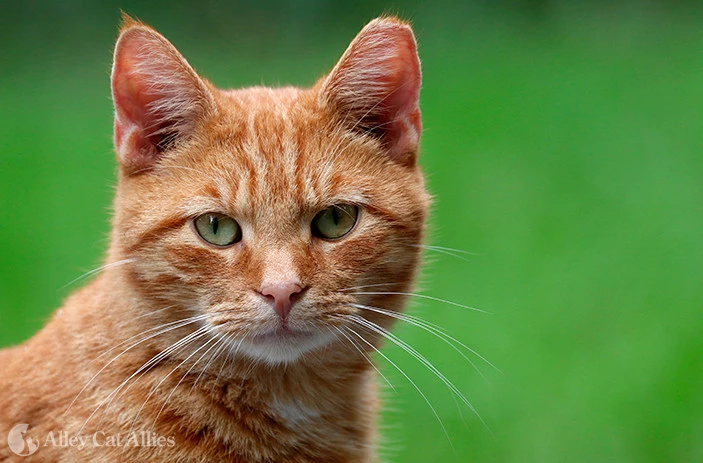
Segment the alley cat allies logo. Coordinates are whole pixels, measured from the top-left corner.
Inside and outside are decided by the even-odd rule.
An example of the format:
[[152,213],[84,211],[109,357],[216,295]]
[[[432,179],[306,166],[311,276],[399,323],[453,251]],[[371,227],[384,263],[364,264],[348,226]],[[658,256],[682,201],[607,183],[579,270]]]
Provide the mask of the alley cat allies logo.
[[98,448],[103,447],[143,447],[156,449],[160,447],[174,447],[176,444],[174,436],[162,436],[152,431],[130,432],[126,434],[119,434],[111,435],[99,430],[91,434],[71,435],[65,430],[50,431],[45,438],[32,438],[26,435],[30,425],[23,423],[15,425],[8,434],[7,442],[10,449],[17,456],[31,456],[41,447],[55,447],[67,449],[71,448],[81,451],[88,447]]
[[24,438],[29,426],[28,424],[20,423],[13,427],[8,434],[8,445],[11,451],[17,455],[22,456],[28,456],[34,454],[37,450],[39,446],[39,442],[29,437]]

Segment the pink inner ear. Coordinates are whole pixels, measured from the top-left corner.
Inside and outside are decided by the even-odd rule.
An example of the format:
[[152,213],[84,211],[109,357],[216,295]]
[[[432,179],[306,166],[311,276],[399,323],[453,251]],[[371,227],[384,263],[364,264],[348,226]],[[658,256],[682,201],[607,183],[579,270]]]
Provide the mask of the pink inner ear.
[[112,75],[112,90],[115,112],[114,142],[121,165],[131,172],[147,168],[154,164],[165,150],[191,132],[196,122],[206,109],[214,107],[211,95],[202,81],[175,48],[164,38],[148,27],[139,25],[125,29],[121,34],[116,47]]
[[149,104],[156,100],[157,96],[148,92],[144,76],[134,72],[135,65],[133,44],[126,44],[116,53],[112,79],[113,91],[113,99],[115,107],[114,140],[117,151],[122,161],[135,169],[147,168],[159,154],[156,143],[149,139],[148,131],[156,130],[157,118],[149,109]]
[[419,62],[413,37],[411,37],[398,43],[397,53],[389,59],[389,68],[396,72],[388,86],[387,105],[388,113],[383,116],[380,123],[386,123],[388,127],[383,129],[391,158],[400,159],[407,153],[415,151],[419,143],[422,126],[419,105],[419,95],[421,84],[421,78]]
[[409,26],[397,20],[385,18],[373,21],[363,29],[349,47],[324,84],[322,94],[326,101],[331,102],[335,111],[343,117],[350,120],[354,127],[376,135],[383,143],[390,158],[403,164],[410,165],[415,164],[421,131],[421,118],[419,106],[419,95],[421,84],[421,74],[414,36]]
[[149,87],[148,77],[134,71],[139,64],[134,62],[134,56],[126,52],[116,58],[113,76],[113,95],[116,108],[126,120],[139,125],[143,128],[148,127],[150,122],[155,122],[153,112],[148,109],[150,104],[161,96],[154,89]]

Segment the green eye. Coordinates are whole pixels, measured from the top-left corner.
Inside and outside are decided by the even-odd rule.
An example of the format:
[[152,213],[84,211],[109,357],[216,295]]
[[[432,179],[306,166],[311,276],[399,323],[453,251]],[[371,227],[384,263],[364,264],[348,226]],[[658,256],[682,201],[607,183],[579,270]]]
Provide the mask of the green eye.
[[207,213],[196,218],[194,222],[195,227],[199,235],[207,242],[213,245],[220,246],[228,246],[242,239],[241,229],[235,220],[225,215],[217,213]]
[[314,218],[312,222],[312,234],[318,237],[331,240],[340,238],[348,234],[355,226],[358,216],[359,211],[357,206],[346,204],[339,204],[327,208],[319,212]]

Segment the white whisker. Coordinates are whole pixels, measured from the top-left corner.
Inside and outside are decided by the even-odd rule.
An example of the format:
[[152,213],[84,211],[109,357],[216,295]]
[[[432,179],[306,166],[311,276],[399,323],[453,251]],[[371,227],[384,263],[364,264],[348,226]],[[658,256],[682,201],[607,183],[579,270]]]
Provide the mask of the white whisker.
[[[123,350],[121,353],[114,357],[108,362],[86,383],[73,400],[63,414],[66,414],[75,403],[80,396],[101,373],[124,354],[141,343],[160,335],[178,328],[182,327],[200,320],[206,318],[205,316],[198,316],[196,317],[192,317],[156,327],[156,329],[163,328],[168,325],[175,325],[165,329],[163,329],[142,339]],[[141,333],[138,335],[134,336],[128,340],[123,342],[112,348],[95,359],[96,360],[111,351],[128,341],[136,337],[143,335],[145,333]],[[154,329],[146,331],[152,331]]]
[[[394,392],[396,391],[393,385],[368,356],[355,341],[348,336],[339,326],[330,325],[327,327],[331,330],[333,328],[347,340],[364,358],[376,371],[380,376],[389,386]],[[335,337],[339,338],[335,334]]]
[[229,333],[231,334],[221,337],[218,348],[213,354],[205,366],[201,371],[196,380],[191,388],[191,393],[193,389],[194,390],[203,375],[209,368],[213,361],[219,357],[219,356],[229,344],[229,340],[234,336],[234,333]]
[[374,283],[376,284],[371,284],[355,286],[351,287],[345,288],[340,289],[341,292],[367,288],[385,286],[395,285],[398,283]]
[[[210,316],[206,314],[204,314],[194,316],[185,318],[162,324],[144,331],[132,336],[126,340],[124,340],[96,357],[93,361],[94,362],[118,348],[122,345],[142,336],[155,331],[159,332],[156,335],[148,337],[138,342],[136,345],[155,336],[194,322],[206,319]],[[173,327],[170,329],[159,331],[168,327]]]
[[392,333],[376,324],[362,317],[353,315],[348,317],[358,324],[367,328],[375,332],[384,338],[392,342],[412,356],[437,376],[448,388],[454,394],[475,414],[487,430],[491,432],[487,425],[473,405],[455,385],[428,360],[416,350]]
[[374,346],[359,333],[350,327],[346,327],[349,331],[358,337],[374,351],[383,358],[405,377],[408,381],[418,392],[427,404],[437,419],[450,444],[453,449],[453,444],[448,432],[440,416],[426,395],[412,379],[394,362],[379,349]]
[[[158,419],[173,395],[183,381],[198,364],[212,349],[220,344],[224,338],[220,338],[215,335],[214,336],[193,352],[182,361],[167,374],[163,377],[159,383],[152,388],[133,420],[130,431],[130,435],[137,421],[139,416],[149,400],[162,384],[177,370],[202,349],[215,340],[215,343],[202,354],[188,369],[182,376],[173,388],[162,405],[157,414],[152,425],[152,429],[154,428]],[[210,333],[215,334],[215,332]]]
[[404,292],[371,292],[363,291],[361,292],[354,292],[349,294],[360,295],[400,295],[425,299],[448,304],[454,306],[478,312],[486,314],[490,314],[491,313],[484,310],[447,300],[432,296],[414,293]]
[[[216,384],[217,384],[225,366],[230,363],[230,357],[234,354],[235,356],[238,352],[240,347],[244,341],[247,336],[246,332],[239,341],[234,349],[230,348],[227,352],[227,356],[222,364],[214,382],[210,389],[210,393],[212,393]],[[231,336],[233,338],[234,336],[234,332]]]
[[367,310],[382,314],[403,321],[420,328],[432,334],[447,344],[460,354],[476,371],[486,382],[489,382],[478,366],[459,349],[452,342],[457,344],[476,356],[498,372],[502,374],[502,371],[473,349],[449,334],[440,327],[418,317],[403,313],[375,307],[358,304],[351,304],[357,308]]
[[441,246],[419,244],[415,244],[410,246],[413,246],[433,250],[438,250],[461,254],[473,256],[479,256],[479,253],[472,252],[459,249]]
[[69,286],[75,283],[91,276],[105,270],[115,267],[135,262],[139,259],[135,258],[128,258],[125,259],[109,263],[89,271],[74,279],[62,286],[60,289],[64,289]]
[[[431,246],[419,244],[412,244],[408,246],[424,249],[453,257],[462,260],[466,262],[470,262],[470,260],[464,256],[459,254],[459,251],[455,251],[447,249],[441,247]],[[470,255],[474,255],[476,254],[466,252],[466,254]]]
[[90,415],[78,431],[76,435],[79,435],[98,410],[107,402],[105,409],[109,408],[112,402],[117,396],[127,383],[140,374],[149,370],[169,355],[192,341],[205,335],[208,330],[208,326],[204,326],[181,339],[159,353],[150,359],[127,378],[106,397],[100,403]]

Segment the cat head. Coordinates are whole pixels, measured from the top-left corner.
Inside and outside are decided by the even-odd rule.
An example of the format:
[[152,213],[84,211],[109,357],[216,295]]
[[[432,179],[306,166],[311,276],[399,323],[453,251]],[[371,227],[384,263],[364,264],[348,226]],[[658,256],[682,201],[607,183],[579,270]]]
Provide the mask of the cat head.
[[291,362],[342,343],[356,332],[373,341],[379,337],[363,321],[387,328],[393,318],[369,308],[399,311],[415,276],[429,202],[417,161],[421,124],[418,102],[421,82],[420,64],[411,27],[395,18],[378,18],[367,25],[352,42],[335,67],[310,89],[257,87],[238,90],[219,90],[199,75],[164,37],[147,26],[127,18],[116,44],[112,74],[112,91],[115,108],[114,141],[120,167],[110,260],[132,259],[126,268],[129,286],[146,311],[162,309],[176,317],[195,316],[208,336],[227,337],[233,347],[245,355],[271,363]]

